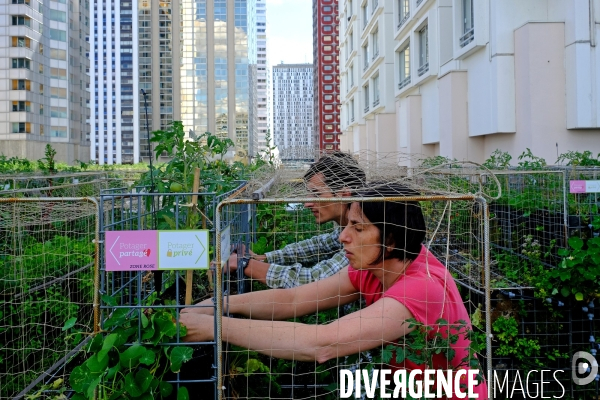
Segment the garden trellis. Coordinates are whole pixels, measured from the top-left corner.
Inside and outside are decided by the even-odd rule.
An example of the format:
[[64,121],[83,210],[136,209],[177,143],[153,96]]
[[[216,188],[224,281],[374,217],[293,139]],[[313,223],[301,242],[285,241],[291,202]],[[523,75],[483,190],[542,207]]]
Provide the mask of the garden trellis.
[[[571,382],[571,356],[577,351],[598,352],[598,274],[590,279],[579,271],[593,272],[593,265],[584,263],[596,255],[594,241],[600,232],[599,193],[569,193],[570,180],[598,180],[598,168],[548,167],[543,169],[490,171],[475,164],[451,162],[442,159],[422,160],[406,155],[364,153],[357,156],[369,182],[397,182],[416,190],[427,220],[426,245],[451,272],[458,285],[479,341],[486,344],[479,350],[482,367],[508,373],[511,380],[517,371],[545,368],[566,371],[559,377],[568,397],[598,396],[598,382],[579,387]],[[39,197],[20,200],[0,199],[0,264],[7,272],[0,277],[2,287],[0,337],[10,360],[25,359],[27,363],[11,362],[12,370],[0,372],[1,398],[13,398],[25,390],[30,394],[59,377],[67,378],[84,359],[77,351],[88,346],[83,333],[75,340],[78,331],[91,334],[98,325],[93,322],[93,295],[103,296],[98,318],[104,325],[120,310],[139,327],[147,309],[174,311],[184,308],[186,278],[179,272],[163,272],[161,284],[166,293],[156,293],[156,276],[145,272],[116,273],[98,269],[98,290],[94,290],[91,262],[95,255],[95,218],[99,218],[99,234],[114,230],[147,230],[156,228],[170,230],[185,227],[192,198],[190,193],[149,194],[147,188],[128,189],[130,180],[97,179],[101,183],[91,191],[105,190],[95,211],[94,199],[41,198],[45,195],[60,196],[77,192],[55,187],[58,178],[48,175],[33,186],[29,183],[1,195]],[[252,248],[257,254],[334,229],[331,225],[317,225],[310,211],[301,206],[305,200],[323,204],[330,202],[307,192],[302,179],[305,170],[265,168],[254,172],[251,180],[224,194],[197,192],[200,205],[194,228],[210,229],[210,257],[216,264],[234,248],[240,252]],[[182,363],[179,374],[170,372],[162,378],[174,387],[188,387],[216,398],[337,398],[336,387],[339,369],[357,365],[357,359],[343,358],[323,364],[280,361],[217,341],[192,345],[192,359]],[[244,277],[239,271],[231,276],[219,274],[209,281],[210,272],[194,273],[194,302],[215,293],[217,314],[227,311],[227,295],[266,288]],[[299,321],[323,324],[351,310],[342,308],[305,317]],[[177,334],[165,342],[177,360],[187,359],[186,345]],[[374,350],[362,356],[362,365],[380,366],[382,354]],[[74,184],[70,175],[61,183],[78,189],[92,184],[95,178]],[[105,341],[116,327],[114,318],[100,337]],[[546,387],[545,395],[561,395],[562,389],[556,385]],[[60,311],[53,308],[56,297],[70,300]],[[222,253],[223,234],[229,226],[229,245]],[[61,327],[75,315],[75,326],[64,332]],[[123,346],[132,347],[139,338],[134,335]],[[161,301],[153,308],[143,301]],[[23,337],[13,334],[25,326]],[[37,329],[48,333],[44,342]],[[51,340],[68,336],[70,341]],[[19,271],[19,279],[11,278]]]
[[67,377],[70,372],[64,368],[67,360],[78,351],[86,340],[83,336],[71,337],[62,329],[66,321],[76,318],[78,329],[94,332],[94,311],[92,306],[94,293],[94,272],[97,267],[96,247],[95,243],[97,228],[98,204],[94,198],[56,198],[0,199],[0,398],[7,399],[19,398],[34,391],[44,382]]

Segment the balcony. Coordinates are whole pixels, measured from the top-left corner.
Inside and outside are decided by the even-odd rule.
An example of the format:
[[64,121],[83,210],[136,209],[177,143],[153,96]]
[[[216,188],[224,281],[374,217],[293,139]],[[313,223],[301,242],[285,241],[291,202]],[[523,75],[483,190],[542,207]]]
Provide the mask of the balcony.
[[406,77],[398,84],[398,88],[399,90],[405,87],[406,87],[409,83],[410,85],[411,79],[410,75]]
[[474,40],[474,27],[467,31],[460,37],[459,42],[460,47],[464,47]]
[[423,1],[424,0],[417,0],[416,3],[417,8]]
[[373,0],[372,8],[371,13],[372,14],[374,14],[378,6],[378,0]]
[[418,76],[421,76],[426,73],[429,69],[429,64],[428,62],[423,65],[419,67],[418,72]]
[[363,72],[367,70],[369,67],[369,62],[367,57],[365,60],[365,62],[363,68]]
[[377,98],[373,101],[373,106],[374,108],[378,106],[380,104],[380,100],[381,99]]
[[399,22],[397,26],[397,29],[400,29],[402,25],[404,25],[408,20],[410,17],[410,12],[408,12],[402,17],[401,17]]
[[369,105],[368,105],[364,107],[364,113],[367,113],[368,112],[370,108],[369,109]]
[[372,60],[375,60],[379,55],[379,50],[375,50],[373,56],[372,55]]

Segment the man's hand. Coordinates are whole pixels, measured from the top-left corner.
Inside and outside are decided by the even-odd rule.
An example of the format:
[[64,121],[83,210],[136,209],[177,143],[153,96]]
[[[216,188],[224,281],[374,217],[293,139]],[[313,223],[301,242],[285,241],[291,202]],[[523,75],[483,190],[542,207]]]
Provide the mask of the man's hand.
[[214,317],[212,316],[188,312],[186,313],[182,312],[180,315],[180,322],[187,327],[187,335],[181,339],[186,342],[201,342],[213,340],[214,332]]
[[[228,259],[229,268],[229,272],[232,273],[236,271],[237,271],[238,261],[238,256],[236,253],[232,253],[234,254],[231,254],[229,260]],[[228,272],[226,271],[224,270],[224,272]]]
[[197,314],[210,315],[210,316],[214,315],[214,307],[213,300],[214,299],[210,298],[196,304],[198,306],[206,306],[204,307],[185,308],[181,310],[181,315],[188,313],[191,314]]

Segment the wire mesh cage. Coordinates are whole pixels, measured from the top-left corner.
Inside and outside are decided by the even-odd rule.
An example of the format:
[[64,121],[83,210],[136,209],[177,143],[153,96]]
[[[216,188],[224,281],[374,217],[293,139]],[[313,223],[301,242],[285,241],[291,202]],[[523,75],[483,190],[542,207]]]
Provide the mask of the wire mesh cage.
[[28,394],[36,393],[48,380],[67,379],[69,370],[64,363],[78,352],[84,342],[85,336],[72,336],[62,329],[68,321],[82,331],[92,332],[94,328],[93,302],[96,249],[94,242],[97,225],[98,205],[93,199],[57,199],[41,198],[37,199],[0,199],[0,399],[21,398]]
[[[269,270],[265,276],[254,279],[253,271],[233,274],[224,281],[245,279],[250,303],[240,315],[254,316],[254,305],[258,306],[256,317],[263,320],[262,306],[284,307],[284,303],[251,303],[270,288],[287,288],[292,294],[313,282],[336,278],[349,263],[348,259],[334,269],[328,263],[343,251],[342,227],[326,219],[336,209],[349,210],[350,203],[394,203],[419,202],[426,225],[422,226],[425,260],[431,260],[431,267],[453,265],[456,270],[466,270],[470,263],[474,271],[486,272],[487,201],[474,193],[480,191],[479,177],[464,176],[457,170],[432,173],[426,170],[400,168],[396,165],[381,173],[382,160],[378,160],[374,169],[365,168],[379,194],[376,198],[357,197],[361,192],[348,193],[348,197],[337,197],[337,193],[344,190],[343,182],[330,181],[316,187],[304,170],[280,171],[275,174],[256,175],[240,198],[227,200],[219,206],[217,216],[229,214],[240,205],[250,205],[254,210],[254,220],[246,237],[254,241],[244,246],[244,256],[267,262]],[[381,342],[358,354],[306,361],[305,357],[286,354],[278,358],[283,344],[269,348],[255,344],[251,338],[264,330],[244,330],[247,339],[235,339],[223,345],[222,398],[340,398],[340,370],[384,368],[397,363],[392,358],[401,353],[409,357],[422,357],[421,364],[431,362],[424,354],[451,350],[455,344],[438,335],[439,325],[415,321],[415,334]],[[349,304],[296,314],[292,317],[268,316],[263,321],[274,329],[282,329],[273,339],[278,342],[285,331],[278,321],[283,318],[299,324],[293,326],[302,330],[307,326],[326,327],[336,325],[338,318],[352,318],[368,308],[364,301],[370,296],[366,295]],[[460,336],[467,333],[481,352],[476,358],[484,363],[489,355],[485,352],[486,330],[485,316],[478,305],[467,298],[459,301],[465,321],[450,321],[450,330]],[[466,292],[466,288],[458,289],[455,282],[460,283],[461,276],[444,275],[441,292]],[[231,337],[232,322],[223,318],[217,327],[217,335],[227,342]],[[223,305],[224,315],[232,318],[241,308],[231,296]],[[398,184],[407,191],[403,195],[386,195],[385,187]],[[217,244],[228,226],[218,219]],[[475,331],[471,330],[470,315],[480,316]],[[356,253],[368,253],[369,246],[358,246]],[[241,255],[238,251],[235,258],[240,266]],[[483,273],[479,282],[486,283],[486,277]],[[470,189],[461,193],[457,187]],[[258,264],[249,263],[251,271]]]

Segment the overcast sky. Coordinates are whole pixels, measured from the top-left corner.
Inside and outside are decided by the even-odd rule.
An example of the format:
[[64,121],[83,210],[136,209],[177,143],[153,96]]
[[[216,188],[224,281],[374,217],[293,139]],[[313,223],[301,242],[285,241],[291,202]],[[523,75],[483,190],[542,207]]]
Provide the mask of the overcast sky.
[[282,62],[287,63],[312,63],[312,0],[267,0],[267,26],[268,24],[267,49],[268,57],[270,65],[276,65]]

